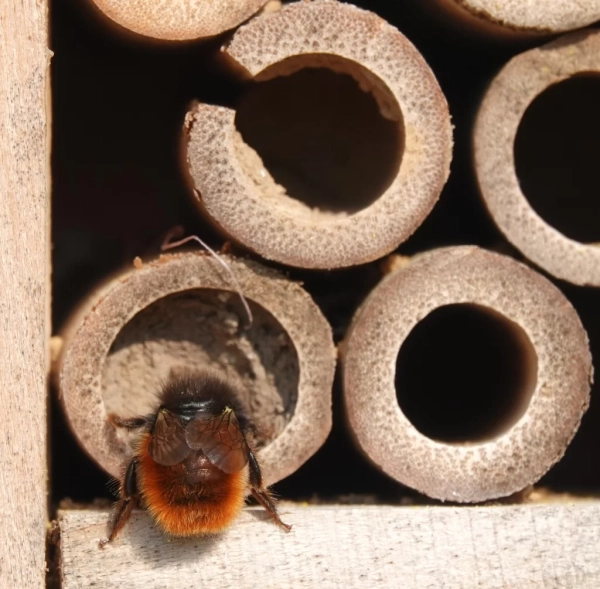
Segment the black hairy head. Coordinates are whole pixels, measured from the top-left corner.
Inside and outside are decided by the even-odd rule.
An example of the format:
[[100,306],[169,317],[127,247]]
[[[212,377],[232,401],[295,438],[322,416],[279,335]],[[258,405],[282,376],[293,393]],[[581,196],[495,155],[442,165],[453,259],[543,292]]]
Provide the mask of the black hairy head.
[[222,413],[227,406],[233,409],[241,428],[244,433],[252,426],[249,413],[234,385],[220,375],[210,372],[199,371],[171,376],[164,385],[159,395],[160,407],[168,410],[184,419],[191,419],[199,410],[216,416]]

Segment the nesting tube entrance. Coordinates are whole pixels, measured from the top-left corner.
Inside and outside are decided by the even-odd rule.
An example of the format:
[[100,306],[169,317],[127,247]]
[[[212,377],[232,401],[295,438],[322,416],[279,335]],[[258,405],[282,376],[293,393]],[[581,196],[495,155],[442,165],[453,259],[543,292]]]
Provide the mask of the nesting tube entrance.
[[509,258],[474,247],[466,246],[437,250],[416,257],[409,265],[387,276],[372,292],[356,315],[343,346],[343,383],[349,422],[358,443],[372,461],[397,480],[434,498],[462,502],[477,502],[510,495],[537,481],[562,455],[576,431],[588,404],[592,367],[587,338],[577,314],[559,290],[539,274]]
[[527,409],[537,382],[537,355],[527,335],[519,325],[488,307],[462,303],[442,306],[434,310],[417,323],[401,346],[397,357],[395,384],[399,406],[407,418],[420,433],[432,439],[447,443],[482,443],[500,436],[511,429],[522,417]]
[[526,110],[519,125],[514,146],[515,169],[522,190],[532,207],[546,222],[568,238],[584,244],[600,243],[600,202],[598,186],[598,171],[600,163],[600,74],[582,72],[550,86],[533,100]]
[[369,74],[358,64],[342,57],[323,54],[308,54],[288,58],[263,70],[246,92],[236,109],[235,126],[240,135],[240,149],[249,148],[255,151],[275,183],[281,187],[281,195],[272,202],[284,213],[288,211],[304,212],[307,218],[326,221],[341,215],[351,215],[369,207],[384,193],[398,174],[404,147],[403,116],[394,100],[393,111],[384,116],[373,94],[358,82]]
[[419,53],[400,32],[372,13],[344,4],[326,0],[292,3],[273,15],[256,18],[239,30],[225,50],[230,58],[248,73],[249,83],[236,109],[197,104],[186,117],[187,166],[194,190],[196,204],[225,234],[268,259],[305,268],[336,268],[367,262],[392,251],[420,225],[435,204],[449,173],[452,143],[450,122],[446,101],[432,73]]
[[82,446],[105,470],[117,477],[130,451],[127,433],[118,431],[106,420],[109,412],[124,417],[149,414],[155,407],[156,395],[169,376],[204,370],[214,371],[236,385],[259,428],[260,455],[266,483],[271,484],[293,473],[323,444],[331,428],[331,392],[335,362],[335,350],[329,325],[309,296],[300,286],[257,264],[228,257],[226,261],[235,275],[249,304],[253,318],[251,326],[238,295],[219,263],[208,255],[188,253],[167,256],[117,277],[92,294],[72,317],[64,332],[64,345],[54,371],[69,423]]
[[[492,217],[506,237],[532,261],[556,277],[580,285],[600,286],[600,235],[597,231],[598,203],[595,175],[599,163],[598,150],[593,147],[598,141],[592,130],[598,127],[598,115],[594,108],[593,97],[598,95],[600,67],[600,33],[593,30],[569,35],[542,47],[518,55],[505,66],[492,82],[479,108],[474,131],[474,162],[480,191]],[[586,104],[590,105],[590,117],[584,118]],[[577,153],[584,154],[574,166],[573,161]]]

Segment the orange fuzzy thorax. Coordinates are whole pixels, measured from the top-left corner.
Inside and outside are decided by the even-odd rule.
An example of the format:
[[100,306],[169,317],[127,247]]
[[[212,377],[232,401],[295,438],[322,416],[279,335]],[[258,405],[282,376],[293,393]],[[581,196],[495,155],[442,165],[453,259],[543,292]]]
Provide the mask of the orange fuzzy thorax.
[[138,469],[138,484],[142,499],[147,509],[165,533],[175,536],[192,536],[218,533],[228,527],[239,514],[244,504],[248,477],[247,467],[237,473],[229,474],[218,471],[214,479],[204,484],[190,485],[184,482],[185,466],[181,464],[170,467],[157,464],[148,453],[148,445],[151,438],[150,434],[145,434],[142,438],[138,453],[139,460]]

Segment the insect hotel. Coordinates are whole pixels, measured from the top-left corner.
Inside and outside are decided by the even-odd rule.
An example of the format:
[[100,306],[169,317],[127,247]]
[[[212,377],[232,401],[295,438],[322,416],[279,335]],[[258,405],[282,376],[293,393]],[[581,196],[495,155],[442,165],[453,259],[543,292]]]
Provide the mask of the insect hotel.
[[3,406],[0,586],[27,589],[242,587],[529,589],[600,587],[600,405],[593,367],[600,355],[600,210],[597,173],[600,156],[600,5],[597,0],[537,3],[520,0],[293,1],[265,0],[69,0],[5,1],[0,7],[0,399]]

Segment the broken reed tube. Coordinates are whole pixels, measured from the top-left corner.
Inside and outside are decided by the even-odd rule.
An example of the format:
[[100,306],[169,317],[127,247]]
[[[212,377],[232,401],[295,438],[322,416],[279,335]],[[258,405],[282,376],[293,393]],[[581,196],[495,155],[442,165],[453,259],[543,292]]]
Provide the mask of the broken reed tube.
[[[481,103],[474,128],[474,163],[480,191],[491,215],[508,240],[533,262],[556,277],[581,285],[600,286],[600,245],[585,241],[599,241],[597,217],[597,186],[593,158],[597,164],[598,141],[593,134],[579,148],[576,135],[594,123],[598,129],[597,108],[590,104],[585,114],[580,112],[594,86],[600,84],[600,33],[592,30],[568,35],[544,46],[522,53],[511,60],[492,81]],[[527,117],[546,94],[562,92],[562,109],[546,99],[545,121],[541,121],[539,112],[536,118],[538,126],[526,125]],[[587,161],[590,169],[584,173],[588,183],[585,205],[575,201],[573,192],[582,175],[576,168],[579,159]],[[552,216],[557,225],[564,224],[566,218],[578,214],[568,237],[541,217],[540,209]],[[535,210],[527,194],[539,193]],[[518,170],[516,165],[523,156],[528,163]],[[564,129],[570,143],[566,144],[558,129]],[[536,142],[529,135],[536,134],[540,139]],[[568,91],[572,91],[571,100],[566,100]],[[563,118],[572,123],[559,123]],[[581,242],[573,237],[582,235]]]
[[463,29],[501,40],[521,40],[546,37],[585,27],[600,20],[600,5],[597,1],[555,0],[548,2],[531,2],[524,0],[426,0],[425,6],[438,18],[443,19]]
[[587,337],[577,314],[561,292],[542,276],[512,259],[471,246],[438,249],[418,256],[383,279],[358,310],[343,345],[343,382],[348,421],[360,447],[375,464],[398,481],[436,499],[459,502],[478,502],[511,495],[534,483],[564,454],[588,406],[592,366]]
[[126,30],[149,38],[171,41],[182,41],[214,36],[237,26],[261,10],[264,5],[270,4],[269,0],[189,0],[185,2],[178,0],[136,0],[135,2],[122,0],[89,0],[90,4],[111,21]]
[[335,363],[335,350],[329,325],[309,295],[297,284],[254,262],[222,256],[233,272],[252,311],[253,321],[248,328],[248,317],[229,275],[214,258],[197,252],[163,256],[114,278],[93,293],[73,315],[64,331],[64,341],[54,372],[63,406],[74,434],[88,454],[113,476],[117,476],[131,449],[128,434],[107,421],[107,414],[114,413],[122,417],[145,415],[153,410],[157,392],[169,375],[206,369],[215,370],[238,385],[266,444],[259,452],[266,484],[272,484],[293,473],[323,444],[331,428],[331,393]]
[[224,51],[235,65],[249,76],[246,90],[236,109],[197,103],[185,118],[184,138],[187,148],[186,174],[190,173],[196,205],[230,238],[270,260],[305,268],[338,268],[368,262],[389,253],[410,236],[431,211],[448,176],[452,145],[452,134],[447,103],[433,74],[417,50],[399,31],[374,14],[347,4],[326,0],[288,4],[277,13],[258,17],[239,29]]

